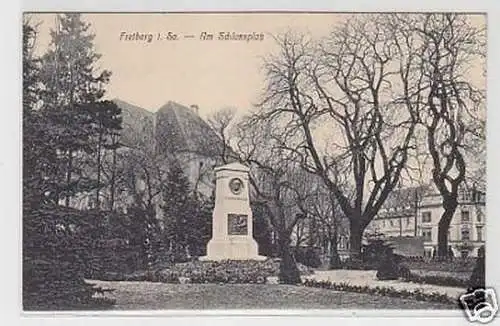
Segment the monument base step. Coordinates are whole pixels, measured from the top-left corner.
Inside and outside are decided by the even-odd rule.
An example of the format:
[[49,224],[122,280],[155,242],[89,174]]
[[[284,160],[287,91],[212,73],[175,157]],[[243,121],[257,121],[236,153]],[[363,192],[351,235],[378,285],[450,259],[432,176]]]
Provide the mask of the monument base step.
[[239,241],[231,240],[210,240],[207,246],[207,255],[203,257],[205,261],[206,260],[216,261],[227,260],[264,260],[268,258],[266,257],[258,255],[258,248],[257,244],[255,240],[251,238],[247,238]]
[[258,255],[252,258],[236,258],[218,257],[202,256],[197,259],[200,261],[224,261],[228,260],[241,261],[253,261],[251,260],[258,261],[264,261],[268,259],[269,259],[269,257],[260,255]]

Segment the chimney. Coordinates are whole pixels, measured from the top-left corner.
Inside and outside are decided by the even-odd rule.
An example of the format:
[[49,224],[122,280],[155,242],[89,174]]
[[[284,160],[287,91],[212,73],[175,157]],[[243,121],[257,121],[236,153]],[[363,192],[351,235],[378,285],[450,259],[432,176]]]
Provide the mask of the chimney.
[[191,105],[191,108],[198,116],[199,112],[199,106],[197,105]]

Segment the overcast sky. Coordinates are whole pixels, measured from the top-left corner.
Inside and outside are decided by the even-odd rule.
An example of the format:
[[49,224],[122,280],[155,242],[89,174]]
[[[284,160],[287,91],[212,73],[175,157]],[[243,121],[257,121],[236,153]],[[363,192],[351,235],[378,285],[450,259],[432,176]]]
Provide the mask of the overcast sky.
[[[285,31],[288,27],[318,36],[326,35],[334,25],[339,23],[346,15],[336,14],[84,14],[84,19],[91,24],[95,35],[95,49],[102,54],[100,66],[112,71],[113,75],[108,88],[108,97],[121,99],[153,111],[171,100],[187,105],[196,104],[200,106],[200,114],[205,115],[211,111],[229,106],[244,110],[249,109],[253,103],[257,102],[263,85],[263,79],[260,68],[263,56],[275,49],[275,43],[270,35]],[[199,37],[202,32],[213,33],[215,38],[219,32],[253,33],[265,33],[264,41],[202,41]],[[179,35],[180,41],[125,41],[122,32],[131,33],[152,33],[155,39],[158,33],[166,34],[170,31]],[[55,14],[42,14],[35,17],[35,21],[40,21],[38,44],[40,49],[44,49],[49,41],[49,28],[54,28]],[[193,39],[185,39],[183,35],[194,35]]]
[[[200,115],[205,117],[209,114],[224,107],[236,107],[241,114],[252,107],[252,103],[258,102],[265,81],[261,69],[263,57],[276,50],[276,44],[271,35],[276,35],[290,29],[306,33],[315,38],[325,36],[348,16],[343,14],[192,14],[84,14],[83,19],[92,24],[92,29],[96,36],[94,41],[97,52],[101,54],[100,67],[110,70],[113,74],[107,93],[108,98],[118,98],[154,112],[170,100],[189,106],[195,104],[199,106]],[[45,50],[50,40],[49,29],[55,27],[55,14],[38,14],[33,19],[40,22],[38,42],[40,53]],[[263,41],[223,41],[217,40],[219,32],[254,33],[254,38],[264,34]],[[335,131],[330,124],[316,130],[318,146],[328,152]],[[483,68],[479,66],[471,68],[471,80],[484,84]],[[150,43],[145,40],[125,40],[136,32],[142,34],[151,34],[153,39]],[[214,34],[214,40],[200,40],[200,35],[204,32]],[[165,40],[168,31],[177,34],[179,39],[175,41]],[[486,17],[477,15],[473,18],[477,24],[484,25]],[[162,34],[163,40],[157,41],[158,33]]]

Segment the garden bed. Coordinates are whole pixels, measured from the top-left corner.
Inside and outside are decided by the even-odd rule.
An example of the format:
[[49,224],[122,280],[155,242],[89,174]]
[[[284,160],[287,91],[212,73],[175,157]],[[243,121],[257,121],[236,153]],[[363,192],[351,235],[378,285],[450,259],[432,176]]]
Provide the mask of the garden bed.
[[393,287],[385,287],[365,285],[355,285],[343,282],[336,283],[329,281],[319,281],[310,279],[306,279],[303,283],[304,286],[317,288],[328,289],[337,291],[361,293],[368,294],[386,296],[403,299],[413,299],[413,300],[430,302],[448,304],[458,304],[458,299],[439,292],[426,293],[419,289],[410,290],[404,289],[397,289]]
[[[139,271],[130,274],[108,273],[101,279],[109,281],[144,281],[168,283],[237,283],[241,284],[248,283],[262,284],[267,282],[267,277],[277,276],[279,272],[280,259],[269,259],[265,261],[236,261],[232,260],[216,262],[206,261],[195,261],[191,262],[174,264],[168,267],[160,267],[145,271]],[[310,268],[301,264],[297,264],[301,275],[310,275],[315,272]]]

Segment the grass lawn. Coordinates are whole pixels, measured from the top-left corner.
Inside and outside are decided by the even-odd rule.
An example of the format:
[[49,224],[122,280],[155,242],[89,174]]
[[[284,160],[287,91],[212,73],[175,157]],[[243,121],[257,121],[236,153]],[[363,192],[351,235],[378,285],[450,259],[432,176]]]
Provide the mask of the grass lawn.
[[250,284],[174,284],[143,282],[123,282],[89,281],[103,287],[115,289],[111,296],[117,300],[115,308],[120,310],[193,309],[343,309],[457,309],[454,305],[424,302],[373,295],[343,292],[298,286],[278,285],[268,284],[264,285]]

